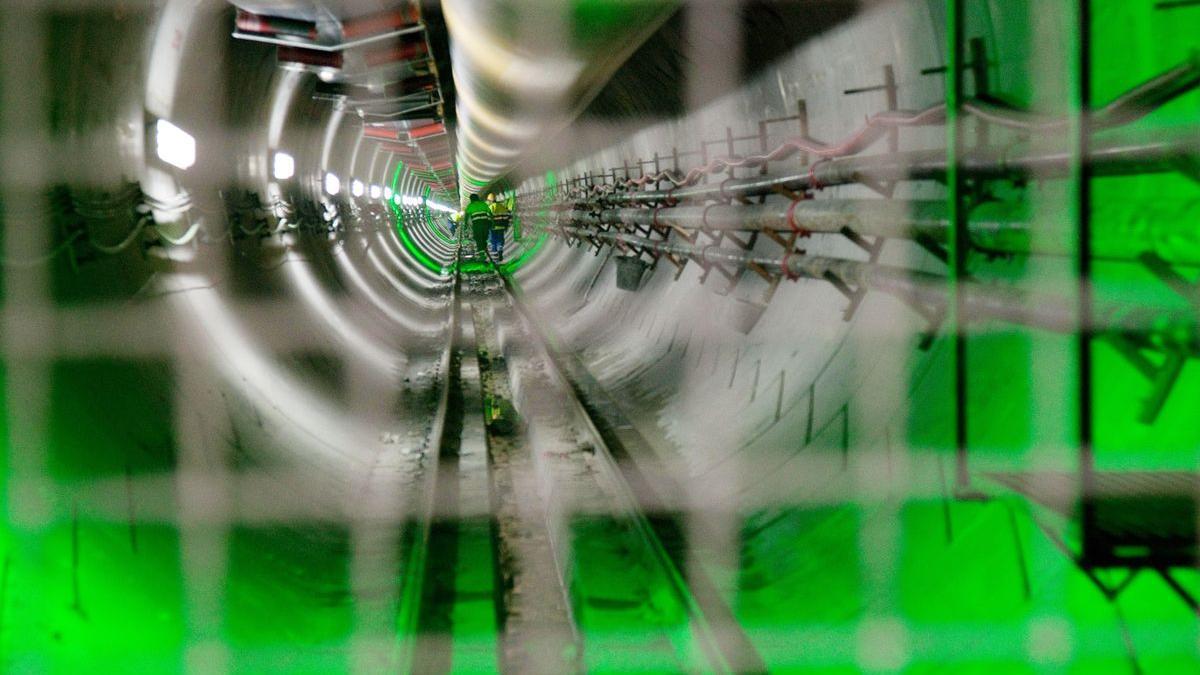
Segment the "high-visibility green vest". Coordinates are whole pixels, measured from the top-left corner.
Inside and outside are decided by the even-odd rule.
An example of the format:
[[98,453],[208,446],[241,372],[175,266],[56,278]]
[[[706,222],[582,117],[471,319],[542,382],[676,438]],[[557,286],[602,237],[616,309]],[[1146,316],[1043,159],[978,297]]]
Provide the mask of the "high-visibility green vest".
[[490,210],[486,203],[481,201],[473,201],[468,204],[464,211],[464,219],[475,229],[490,228],[492,224],[492,215]]
[[491,211],[493,218],[491,229],[493,231],[504,231],[511,223],[511,214],[506,203],[497,201],[491,205]]

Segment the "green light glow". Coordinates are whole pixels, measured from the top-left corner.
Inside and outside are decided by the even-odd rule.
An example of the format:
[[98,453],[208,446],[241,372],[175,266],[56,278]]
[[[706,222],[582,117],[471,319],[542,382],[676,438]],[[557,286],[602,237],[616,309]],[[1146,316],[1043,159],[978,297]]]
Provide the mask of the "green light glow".
[[[519,253],[514,257],[499,265],[499,271],[503,274],[510,275],[515,273],[529,263],[542,249],[548,238],[547,234],[543,230],[531,244],[528,236],[520,242],[516,242],[514,246]],[[492,269],[489,263],[470,261],[463,261],[458,268],[462,274],[470,274],[491,273]],[[521,225],[520,217],[513,213],[513,230],[518,232]],[[503,193],[511,189],[502,181],[496,188],[496,193]],[[556,182],[555,172],[551,171],[547,173],[547,181],[552,185]],[[544,219],[547,212],[543,210],[539,215]]]
[[520,256],[510,261],[503,263],[500,267],[501,272],[505,274],[512,274],[523,267],[526,264],[540,251],[548,238],[548,234],[542,232],[533,245],[528,247]]
[[[447,270],[440,264],[435,261],[412,240],[407,230],[404,217],[399,207],[392,201],[387,204],[396,218],[396,225],[397,231],[405,248],[418,262],[431,271],[443,276],[447,274]],[[403,163],[398,162],[396,170],[393,176],[392,185],[393,191],[396,195],[399,179],[404,168]]]
[[431,214],[431,210],[428,205],[428,201],[432,191],[430,187],[426,184],[423,196],[422,207],[424,219],[429,229],[440,239],[449,246],[453,247],[456,243],[441,227],[436,224]]

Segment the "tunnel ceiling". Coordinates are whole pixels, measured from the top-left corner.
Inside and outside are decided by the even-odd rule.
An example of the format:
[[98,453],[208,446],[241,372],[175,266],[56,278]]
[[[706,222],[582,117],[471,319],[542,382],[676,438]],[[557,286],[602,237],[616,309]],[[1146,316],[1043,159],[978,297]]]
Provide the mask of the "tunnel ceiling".
[[7,672],[424,672],[1199,673],[1200,373],[1200,5],[1191,1],[1013,0],[633,0],[234,0],[54,0],[0,6],[0,501],[0,670]]
[[[610,144],[614,127],[633,130],[684,115],[687,110],[732,93],[746,81],[805,43],[849,20],[861,9],[858,0],[785,1],[740,3],[734,17],[691,17],[701,28],[689,34],[687,9],[679,8],[620,66],[582,111],[578,122],[562,133],[572,135],[571,144],[556,143],[557,135],[535,151],[539,163],[520,166],[516,174],[536,174],[568,162],[576,157],[554,151],[554,147],[565,147],[576,153],[599,150]],[[691,62],[693,40],[710,40],[714,46],[704,56],[737,65],[737,77],[698,89],[690,75],[705,64]],[[795,27],[786,31],[773,30],[778,26]],[[646,96],[647,87],[653,87],[654,96]],[[578,138],[581,134],[589,141],[585,144]]]

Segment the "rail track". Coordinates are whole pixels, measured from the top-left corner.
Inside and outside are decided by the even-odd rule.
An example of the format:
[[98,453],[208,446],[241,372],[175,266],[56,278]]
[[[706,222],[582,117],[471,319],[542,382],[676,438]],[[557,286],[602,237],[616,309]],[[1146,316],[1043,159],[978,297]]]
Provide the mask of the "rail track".
[[640,669],[679,671],[756,672],[766,668],[715,587],[696,566],[687,566],[681,516],[662,510],[663,494],[672,490],[669,477],[659,471],[646,442],[580,367],[560,352],[523,303],[519,288],[493,265],[483,273],[456,274],[440,398],[433,427],[438,455],[427,462],[418,515],[408,537],[399,606],[400,666],[405,670],[496,669],[508,672],[571,672]]

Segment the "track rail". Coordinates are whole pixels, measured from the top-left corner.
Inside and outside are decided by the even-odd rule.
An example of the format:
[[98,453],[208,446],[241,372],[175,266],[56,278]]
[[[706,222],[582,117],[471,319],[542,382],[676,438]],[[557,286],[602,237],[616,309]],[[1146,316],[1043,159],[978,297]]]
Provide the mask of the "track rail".
[[[558,515],[542,484],[539,450],[526,433],[516,411],[512,372],[500,346],[497,321],[503,314],[494,297],[475,295],[472,305],[476,352],[481,376],[484,421],[491,487],[493,548],[496,570],[495,599],[500,636],[498,653],[501,669],[507,672],[554,672],[581,669],[582,642],[572,605],[569,566],[559,528],[555,525]],[[474,277],[493,289],[501,288],[493,273]]]
[[[452,287],[446,344],[439,363],[441,378],[438,397],[438,405],[428,436],[428,448],[434,451],[433,460],[427,463],[419,498],[420,509],[411,532],[402,569],[403,579],[398,603],[397,630],[399,638],[397,660],[399,672],[413,672],[417,657],[421,630],[420,623],[428,573],[430,540],[434,521],[440,458],[446,445],[456,442],[446,421],[450,418],[452,388],[457,382],[457,373],[452,372],[459,333],[460,297],[460,279],[456,276]],[[462,254],[460,249],[456,254],[456,258]]]
[[[654,459],[653,450],[580,364],[563,353],[527,307],[518,285],[492,265],[490,272],[454,278],[447,345],[441,361],[442,380],[428,447],[438,452],[427,461],[414,522],[407,532],[397,623],[399,636],[396,663],[401,671],[450,669],[462,651],[454,606],[466,596],[479,604],[480,577],[490,569],[490,602],[496,619],[491,665],[505,672],[574,672],[621,663],[620,658],[653,659],[661,669],[760,673],[767,668],[718,590],[702,571],[684,564],[683,527],[679,517],[662,509],[678,488]],[[458,485],[465,431],[477,413],[483,419],[491,545],[462,550],[456,544],[463,521]],[[611,629],[632,617],[645,616],[646,644],[633,645]],[[473,353],[479,364],[479,391],[468,392],[463,367]],[[589,506],[580,509],[579,494]]]
[[[576,394],[570,401],[599,443],[597,455],[602,458],[610,475],[618,479],[625,508],[634,516],[639,532],[653,549],[659,562],[670,576],[675,591],[688,610],[696,634],[713,669],[725,672],[765,672],[766,666],[714,585],[701,571],[691,570],[685,574],[680,561],[670,554],[663,541],[680,539],[682,527],[676,518],[652,519],[647,516],[648,510],[666,505],[671,500],[666,495],[680,493],[668,473],[656,460],[651,446],[594,380],[578,363],[561,353],[547,341],[543,346],[550,361],[555,364],[554,375]],[[536,325],[536,320],[521,301],[521,310],[526,322]],[[513,284],[508,289],[514,296],[519,292]]]
[[706,667],[717,672],[765,672],[766,666],[715,586],[702,571],[692,568],[685,572],[683,562],[667,543],[681,540],[682,526],[676,517],[649,517],[648,512],[659,509],[668,501],[663,495],[680,492],[666,471],[658,464],[650,444],[636,429],[584,368],[560,350],[550,332],[529,309],[515,280],[498,273],[510,304],[517,310],[528,335],[535,337],[532,350],[548,366],[545,372],[571,394],[564,402],[585,428],[618,500],[620,510],[627,515],[666,576],[677,599],[686,610],[691,631],[707,659]]

